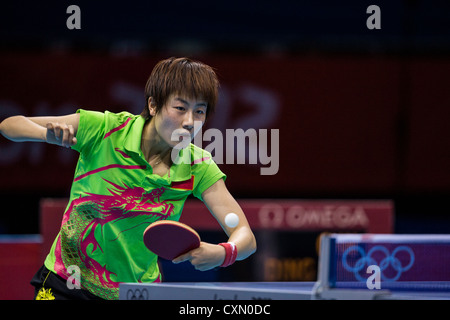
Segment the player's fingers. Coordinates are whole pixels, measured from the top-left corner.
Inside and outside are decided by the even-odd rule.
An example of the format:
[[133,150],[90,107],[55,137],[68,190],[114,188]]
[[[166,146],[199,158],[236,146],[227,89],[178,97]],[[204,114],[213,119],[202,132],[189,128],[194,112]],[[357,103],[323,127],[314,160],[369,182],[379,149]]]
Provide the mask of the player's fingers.
[[76,144],[77,141],[75,137],[74,129],[72,125],[67,126],[69,127],[69,146],[71,146],[75,144]]
[[198,264],[194,265],[193,263],[194,268],[199,271],[205,271],[213,269],[213,268],[214,267],[209,264]]
[[54,136],[54,124],[50,122],[51,123],[47,123],[46,126],[47,130],[50,131]]
[[172,260],[172,262],[176,264],[179,263],[183,262],[188,261],[192,258],[190,252],[181,255]]
[[70,142],[71,138],[69,137],[70,133],[70,131],[68,125],[64,123],[65,124],[61,124],[62,138],[61,142],[62,146],[67,147],[71,146],[70,145]]
[[47,141],[48,143],[52,143],[54,144],[57,139],[55,131],[55,124],[51,122],[50,122],[46,124],[47,132]]
[[62,124],[61,127],[63,133],[62,142],[62,146],[69,148],[70,148],[71,145],[75,144],[74,141],[74,129],[72,125]]
[[53,123],[53,130],[56,138],[59,139],[61,134],[61,128],[59,123],[57,122],[55,123]]

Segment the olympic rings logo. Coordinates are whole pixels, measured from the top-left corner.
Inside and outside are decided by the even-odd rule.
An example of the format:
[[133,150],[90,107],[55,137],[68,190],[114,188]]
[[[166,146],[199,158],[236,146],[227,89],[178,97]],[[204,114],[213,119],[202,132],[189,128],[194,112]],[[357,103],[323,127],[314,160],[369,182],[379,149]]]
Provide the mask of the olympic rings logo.
[[[399,246],[395,248],[391,255],[388,249],[383,246],[379,245],[373,247],[366,253],[362,247],[355,245],[346,249],[342,256],[342,265],[347,271],[352,272],[359,281],[367,281],[360,273],[365,266],[376,265],[380,268],[381,274],[381,279],[387,281],[397,281],[400,277],[402,273],[410,269],[414,265],[415,257],[413,250],[407,246]],[[348,255],[353,252],[360,255],[360,257],[352,267],[348,262]],[[400,252],[406,252],[409,257],[409,261],[404,267],[401,261],[397,257]],[[383,273],[390,265],[396,273],[393,277],[389,278]],[[384,257],[379,263],[372,257],[379,251]]]
[[146,288],[145,288],[141,290],[139,289],[128,289],[127,294],[127,300],[148,300],[148,292]]

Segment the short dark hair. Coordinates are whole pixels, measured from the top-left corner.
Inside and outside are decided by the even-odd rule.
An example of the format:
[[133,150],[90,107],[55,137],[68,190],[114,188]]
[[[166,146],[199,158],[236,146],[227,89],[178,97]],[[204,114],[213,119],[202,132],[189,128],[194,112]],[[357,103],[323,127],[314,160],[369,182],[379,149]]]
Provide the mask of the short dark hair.
[[172,57],[158,62],[154,68],[147,81],[145,88],[146,105],[141,114],[146,120],[151,118],[148,108],[148,100],[152,96],[152,102],[158,113],[164,105],[171,94],[180,94],[192,99],[199,98],[204,99],[207,104],[206,117],[214,112],[218,97],[219,82],[215,71],[209,66],[201,62],[195,61],[185,57],[181,58],[176,58]]

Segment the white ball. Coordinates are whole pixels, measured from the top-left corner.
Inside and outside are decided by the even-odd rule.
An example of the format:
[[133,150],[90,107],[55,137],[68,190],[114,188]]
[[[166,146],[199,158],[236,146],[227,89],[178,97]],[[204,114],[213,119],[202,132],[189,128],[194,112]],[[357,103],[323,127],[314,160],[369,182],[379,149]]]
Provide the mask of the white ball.
[[239,218],[237,214],[233,213],[230,213],[226,215],[225,219],[225,223],[228,227],[232,228],[236,227],[239,223]]

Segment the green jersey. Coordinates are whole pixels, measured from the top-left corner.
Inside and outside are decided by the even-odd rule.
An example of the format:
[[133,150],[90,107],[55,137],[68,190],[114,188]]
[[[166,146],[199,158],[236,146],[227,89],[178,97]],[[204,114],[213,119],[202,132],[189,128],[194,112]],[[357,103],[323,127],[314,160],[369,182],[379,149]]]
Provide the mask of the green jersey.
[[77,144],[71,147],[80,153],[71,189],[69,202],[64,213],[60,230],[45,261],[45,267],[67,280],[72,275],[67,268],[74,266],[78,267],[81,287],[100,297],[107,299],[118,299],[119,282],[150,282],[159,281],[160,273],[157,262],[157,256],[148,250],[143,243],[143,233],[147,226],[156,220],[179,220],[186,198],[192,194],[202,201],[202,193],[220,179],[226,178],[213,160],[210,153],[192,144],[182,152],[189,152],[190,160],[173,163],[168,173],[162,177],[153,173],[152,168],[143,156],[141,149],[141,137],[145,121],[143,117],[126,112],[118,113],[78,110],[80,118],[77,134]]

